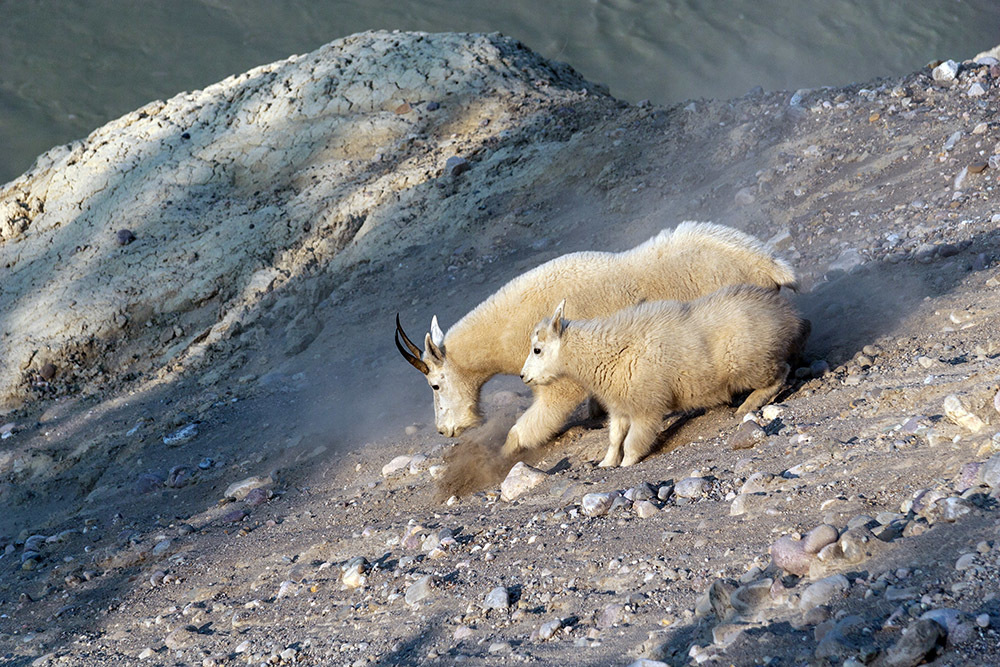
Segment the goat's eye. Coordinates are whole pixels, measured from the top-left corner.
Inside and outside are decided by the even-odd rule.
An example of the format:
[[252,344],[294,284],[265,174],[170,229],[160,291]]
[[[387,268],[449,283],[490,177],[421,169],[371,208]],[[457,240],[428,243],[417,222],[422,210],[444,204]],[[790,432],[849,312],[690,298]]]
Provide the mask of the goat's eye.
[[533,349],[533,353],[536,355],[540,355],[541,351],[539,347],[538,349],[537,347]]
[[432,385],[432,390],[436,391],[440,389],[440,386],[437,384]]

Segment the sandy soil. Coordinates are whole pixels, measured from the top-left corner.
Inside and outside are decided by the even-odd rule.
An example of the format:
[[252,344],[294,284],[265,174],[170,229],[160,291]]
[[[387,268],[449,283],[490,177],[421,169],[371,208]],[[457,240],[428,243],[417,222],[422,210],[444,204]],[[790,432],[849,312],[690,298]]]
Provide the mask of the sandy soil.
[[[934,82],[930,71],[838,89],[759,93],[731,101],[697,101],[671,108],[622,105],[558,69],[546,86],[516,86],[520,94],[477,88],[445,122],[399,132],[358,190],[371,189],[367,227],[349,223],[326,252],[306,251],[333,231],[302,227],[281,236],[244,271],[243,247],[264,241],[246,235],[219,255],[218,288],[166,309],[135,310],[127,299],[93,316],[108,325],[96,343],[44,335],[57,311],[32,310],[37,354],[20,359],[0,431],[0,655],[4,664],[588,664],[628,664],[640,657],[672,664],[993,664],[1000,660],[996,472],[986,461],[997,451],[998,259],[992,156],[998,145],[996,68],[967,64],[955,82]],[[391,340],[396,311],[413,337],[437,314],[445,327],[514,275],[564,252],[589,248],[624,249],[684,219],[715,220],[768,240],[802,275],[803,290],[792,298],[814,324],[807,361],[776,407],[758,415],[759,438],[744,438],[731,408],[716,409],[666,429],[660,449],[634,468],[598,470],[608,431],[580,410],[564,433],[529,462],[546,474],[541,484],[512,501],[501,500],[497,450],[512,416],[528,404],[528,392],[512,379],[491,382],[484,393],[491,422],[457,444],[435,433],[425,380],[397,355]],[[2,244],[11,277],[34,281],[11,298],[22,319],[4,315],[5,339],[16,339],[46,259],[30,226],[8,217]],[[772,563],[771,547],[800,552],[801,537],[823,523],[836,528],[834,547],[801,558],[797,575]],[[130,275],[136,282],[184,243],[147,242]],[[301,193],[278,185],[260,197],[275,205],[262,219],[278,225]],[[217,199],[190,198],[179,221],[225,220]],[[38,170],[0,192],[7,204],[39,201]],[[586,515],[584,495],[629,491],[609,512]],[[430,116],[425,98],[363,113]],[[92,229],[94,243],[114,249],[112,220]],[[263,289],[245,290],[255,272],[271,269],[276,277]],[[444,161],[457,154],[471,167],[455,175]],[[332,156],[307,152],[311,167],[323,170]],[[397,474],[382,469],[399,456],[411,457]]]

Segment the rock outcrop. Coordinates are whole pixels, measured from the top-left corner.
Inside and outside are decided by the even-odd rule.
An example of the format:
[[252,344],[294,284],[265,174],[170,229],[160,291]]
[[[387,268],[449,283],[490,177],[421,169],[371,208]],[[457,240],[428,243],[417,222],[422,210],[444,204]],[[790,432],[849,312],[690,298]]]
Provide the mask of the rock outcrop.
[[[15,405],[33,393],[56,393],[112,371],[153,376],[179,364],[194,364],[212,344],[238,334],[257,317],[260,298],[305,273],[320,277],[309,286],[313,303],[328,296],[342,267],[380,253],[422,210],[408,205],[440,179],[456,178],[444,168],[449,158],[460,157],[468,168],[485,148],[510,139],[510,119],[588,96],[587,83],[568,67],[553,65],[504,36],[370,32],[335,41],[312,53],[257,68],[201,90],[153,102],[94,131],[88,138],[53,149],[41,156],[27,173],[0,189],[0,265],[4,270],[0,308],[0,407]],[[302,312],[288,312],[287,353],[302,351],[323,326]],[[437,210],[434,224],[422,226],[423,234],[456,222]],[[354,253],[331,265],[349,245]]]

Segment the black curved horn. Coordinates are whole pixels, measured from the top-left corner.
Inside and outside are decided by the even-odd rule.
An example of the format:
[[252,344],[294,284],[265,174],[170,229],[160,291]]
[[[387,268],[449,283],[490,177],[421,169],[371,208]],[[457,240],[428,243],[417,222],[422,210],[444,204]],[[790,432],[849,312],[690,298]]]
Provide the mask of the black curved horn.
[[[418,370],[426,376],[429,372],[429,367],[419,356],[420,352],[418,348],[410,341],[401,327],[398,313],[396,319],[396,330],[394,340],[397,348],[403,357]],[[404,341],[409,350],[408,352],[403,346],[400,341],[400,335]]]

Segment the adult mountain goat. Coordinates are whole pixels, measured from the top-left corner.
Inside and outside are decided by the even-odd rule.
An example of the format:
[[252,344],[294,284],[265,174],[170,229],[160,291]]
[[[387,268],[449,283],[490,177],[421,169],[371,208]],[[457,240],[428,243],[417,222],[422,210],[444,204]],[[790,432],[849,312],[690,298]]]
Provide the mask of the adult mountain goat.
[[610,421],[610,445],[600,466],[633,465],[648,453],[666,413],[723,405],[742,391],[753,390],[736,412],[740,415],[761,408],[781,390],[790,369],[788,360],[801,351],[810,326],[800,318],[787,300],[775,291],[755,286],[729,286],[690,302],[657,301],[626,308],[610,316],[586,320],[564,320],[565,300],[558,305],[552,317],[542,320],[533,331],[530,349],[520,374],[527,385],[543,387],[568,378],[596,397],[608,410]]
[[[790,266],[770,253],[757,239],[732,228],[710,223],[683,222],[674,230],[665,230],[635,248],[622,252],[577,252],[558,257],[516,277],[459,320],[444,335],[434,315],[422,352],[407,336],[396,319],[396,346],[404,358],[424,374],[433,391],[436,428],[442,434],[450,437],[480,423],[479,404],[481,386],[495,374],[518,374],[528,349],[532,329],[539,320],[549,314],[554,299],[566,297],[569,317],[584,318],[607,315],[638,302],[665,299],[691,300],[726,285],[749,283],[776,291],[783,286],[795,289],[798,283]],[[534,401],[510,430],[502,453],[509,456],[520,449],[537,447],[553,436],[588,393],[569,378],[533,387]]]

